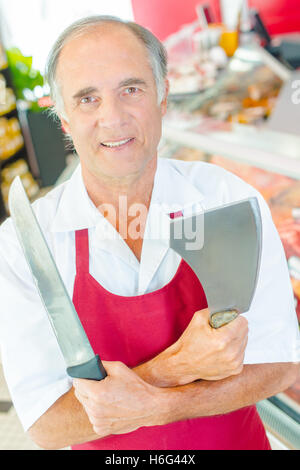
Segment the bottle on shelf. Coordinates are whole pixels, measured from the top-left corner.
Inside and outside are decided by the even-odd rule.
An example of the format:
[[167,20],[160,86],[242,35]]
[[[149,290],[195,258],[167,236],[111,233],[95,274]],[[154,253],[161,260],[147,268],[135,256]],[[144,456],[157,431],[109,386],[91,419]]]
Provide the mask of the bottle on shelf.
[[24,187],[28,197],[30,199],[36,196],[39,191],[39,187],[29,170],[27,162],[23,159],[18,159],[17,161],[8,165],[2,169],[1,174],[1,190],[4,203],[7,213],[9,212],[8,205],[8,197],[10,186],[13,180],[16,176],[20,176]]
[[0,117],[0,160],[6,160],[15,154],[23,147],[24,143],[23,137],[21,131],[18,119],[15,117],[8,119],[5,117]]
[[0,108],[0,116],[7,114],[16,109],[16,98],[13,91],[9,86],[8,88],[4,75],[0,74],[1,91]]

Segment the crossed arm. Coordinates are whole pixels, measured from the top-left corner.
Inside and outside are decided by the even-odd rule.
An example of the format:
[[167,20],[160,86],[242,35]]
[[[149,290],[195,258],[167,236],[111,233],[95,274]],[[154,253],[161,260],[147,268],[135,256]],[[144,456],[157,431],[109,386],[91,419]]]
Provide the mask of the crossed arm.
[[212,330],[208,324],[208,309],[195,313],[191,323],[177,342],[150,361],[131,370],[120,362],[103,362],[108,375],[102,382],[75,379],[72,389],[57,400],[28,431],[29,435],[39,446],[49,449],[57,449],[116,434],[127,433],[144,426],[161,425],[184,419],[222,414],[250,405],[286,389],[295,381],[299,372],[299,365],[291,363],[257,364],[243,366],[244,353],[247,342],[247,322],[242,316],[219,330]]

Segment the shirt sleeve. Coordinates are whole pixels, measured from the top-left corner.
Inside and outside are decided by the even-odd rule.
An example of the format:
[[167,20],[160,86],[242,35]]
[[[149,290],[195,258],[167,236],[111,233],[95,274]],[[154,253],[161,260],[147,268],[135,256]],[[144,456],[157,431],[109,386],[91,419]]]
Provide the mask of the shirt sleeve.
[[27,431],[32,425],[57,399],[71,388],[72,382],[66,372],[66,367],[52,328],[28,267],[16,236],[12,222],[9,218],[0,228],[0,291],[1,295],[0,312],[0,335],[1,357],[5,377],[13,403],[24,430]]
[[261,263],[256,291],[249,311],[244,314],[249,324],[249,337],[244,360],[245,364],[275,362],[299,362],[300,355],[299,327],[295,309],[294,297],[285,254],[281,241],[273,221],[269,207],[261,195],[257,192],[256,196],[259,202],[261,213],[263,230]]

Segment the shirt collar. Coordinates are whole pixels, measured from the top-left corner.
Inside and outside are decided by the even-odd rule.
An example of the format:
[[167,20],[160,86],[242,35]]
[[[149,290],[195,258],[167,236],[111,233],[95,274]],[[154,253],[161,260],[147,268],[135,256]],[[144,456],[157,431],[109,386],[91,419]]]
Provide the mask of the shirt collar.
[[[184,211],[184,215],[190,215],[190,212],[198,211],[202,207],[203,195],[185,176],[180,173],[170,159],[158,158],[157,170],[155,176],[150,208],[154,206],[165,214],[180,211]],[[74,231],[94,227],[102,223],[106,220],[94,205],[89,197],[82,178],[81,165],[79,164],[70,179],[66,184],[58,204],[57,211],[50,227],[51,232],[57,232]]]
[[204,195],[183,175],[177,169],[172,159],[158,158],[157,172],[156,172],[152,196],[151,204],[156,204],[160,206],[162,211],[166,214],[182,211],[188,216],[187,212],[193,207],[193,211],[197,210],[197,206],[202,206],[202,202],[204,199]]
[[81,165],[79,164],[75,170],[69,181],[65,183],[65,187],[60,198],[55,216],[50,227],[50,232],[57,232],[74,231],[93,227],[98,224],[102,216],[89,197],[82,178]]

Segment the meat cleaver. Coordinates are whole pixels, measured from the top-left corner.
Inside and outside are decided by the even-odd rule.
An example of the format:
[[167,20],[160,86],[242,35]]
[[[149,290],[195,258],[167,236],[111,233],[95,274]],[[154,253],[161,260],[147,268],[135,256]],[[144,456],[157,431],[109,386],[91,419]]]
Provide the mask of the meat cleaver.
[[203,287],[210,312],[210,325],[214,328],[218,328],[235,319],[237,315],[249,310],[255,291],[259,272],[262,244],[262,226],[259,206],[256,196],[247,199],[225,205],[188,217],[175,218],[170,223],[170,247],[184,259],[194,271]]
[[95,355],[62,280],[43,234],[29,202],[20,178],[16,177],[11,185],[9,195],[9,210],[14,223],[17,235],[38,290],[67,366],[67,373],[72,377],[100,380],[104,379],[107,375],[99,356]]

